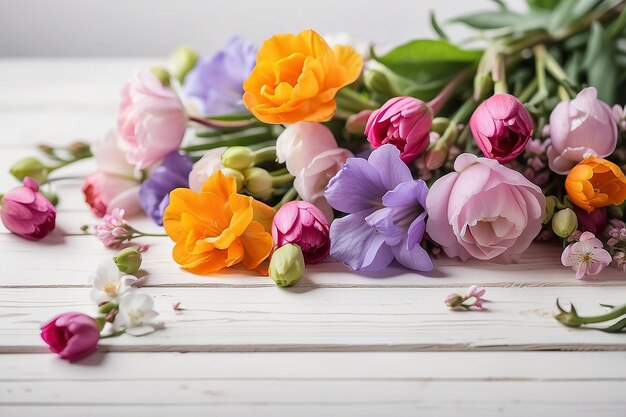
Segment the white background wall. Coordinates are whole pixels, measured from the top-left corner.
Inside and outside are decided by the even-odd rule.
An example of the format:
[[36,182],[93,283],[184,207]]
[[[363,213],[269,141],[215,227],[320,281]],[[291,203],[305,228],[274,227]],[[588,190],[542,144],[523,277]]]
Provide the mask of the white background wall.
[[[187,44],[196,48],[201,52],[209,52],[221,47],[234,33],[258,42],[275,32],[296,32],[305,28],[313,28],[324,34],[349,31],[355,40],[372,40],[379,44],[399,43],[413,38],[434,36],[429,23],[428,10],[435,10],[440,21],[466,12],[497,8],[495,2],[486,0],[235,0],[0,0],[0,56],[152,56],[169,54],[177,45]],[[466,32],[457,24],[447,28],[456,37],[462,37]],[[525,4],[524,0],[507,0],[517,10]]]

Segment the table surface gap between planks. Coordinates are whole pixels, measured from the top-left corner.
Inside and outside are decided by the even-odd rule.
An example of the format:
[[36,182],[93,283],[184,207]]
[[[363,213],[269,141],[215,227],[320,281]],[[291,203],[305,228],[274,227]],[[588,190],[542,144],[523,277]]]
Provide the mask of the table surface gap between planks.
[[[534,244],[519,264],[505,265],[437,259],[435,272],[424,276],[393,268],[382,274],[352,274],[339,264],[329,262],[309,269],[299,286],[289,289],[275,288],[270,279],[235,270],[205,278],[182,272],[170,258],[171,242],[166,238],[144,239],[151,246],[145,257],[144,291],[152,296],[167,328],[140,339],[128,336],[103,341],[100,352],[72,366],[47,352],[37,333],[41,322],[62,311],[93,311],[88,295],[90,275],[99,259],[113,255],[91,236],[82,234],[79,226],[97,221],[87,209],[78,190],[80,182],[58,183],[62,199],[58,209],[58,229],[41,243],[27,242],[0,229],[0,416],[36,415],[67,416],[126,414],[192,416],[208,410],[220,415],[354,415],[415,415],[418,410],[434,417],[470,411],[470,415],[541,415],[547,409],[559,410],[556,415],[624,415],[626,380],[626,341],[623,336],[561,327],[553,318],[556,299],[575,302],[581,313],[601,312],[598,303],[621,304],[626,298],[625,273],[610,269],[599,279],[580,281],[559,264],[559,247]],[[114,126],[119,87],[136,69],[148,69],[158,59],[1,59],[0,64],[0,193],[17,185],[6,172],[13,161],[28,155],[37,155],[34,145],[40,142],[59,145],[75,139],[93,140]],[[443,298],[450,292],[462,291],[474,283],[487,288],[486,312],[452,312],[443,305]],[[93,167],[89,161],[67,169],[63,175],[83,175]],[[139,229],[160,230],[144,217],[131,220]],[[182,311],[173,311],[170,304],[181,301]]]

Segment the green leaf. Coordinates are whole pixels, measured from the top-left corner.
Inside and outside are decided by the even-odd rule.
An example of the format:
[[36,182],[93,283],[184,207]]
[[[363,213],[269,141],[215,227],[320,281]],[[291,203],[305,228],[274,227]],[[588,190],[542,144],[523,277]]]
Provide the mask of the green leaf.
[[499,11],[488,11],[478,12],[459,17],[451,20],[451,22],[462,23],[473,28],[483,30],[507,28],[517,31],[529,30],[546,28],[550,21],[550,13],[543,11],[534,11],[525,15],[507,10],[501,10]]
[[597,88],[599,98],[608,103],[614,103],[616,95],[620,73],[616,61],[615,41],[611,40],[600,23],[593,22],[583,61],[582,66],[587,71],[587,80],[588,84]]
[[[530,8],[535,9],[539,9],[552,10],[563,0],[527,0],[527,2]],[[564,0],[567,1],[569,0]]]
[[448,38],[447,34],[446,34],[438,23],[435,15],[434,11],[430,11],[430,22],[433,29],[441,39],[447,40]]
[[624,318],[610,326],[604,329],[601,329],[605,332],[610,333],[619,333],[623,331],[626,327],[626,318]]
[[579,19],[583,17],[594,8],[598,5],[599,1],[597,0],[578,0],[574,1],[570,0],[562,0],[553,11],[548,28],[550,33],[557,35]]
[[452,74],[456,74],[461,69],[477,63],[481,57],[483,52],[479,50],[464,50],[457,47],[444,40],[416,40],[397,47],[378,60],[398,75],[409,78],[418,83],[430,82],[436,79]]

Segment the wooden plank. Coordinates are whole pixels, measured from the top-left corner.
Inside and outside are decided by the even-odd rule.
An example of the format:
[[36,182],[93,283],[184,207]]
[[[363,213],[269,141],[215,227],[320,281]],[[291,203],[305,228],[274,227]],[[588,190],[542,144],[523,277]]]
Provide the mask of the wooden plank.
[[[625,273],[614,268],[608,268],[598,277],[586,280],[576,280],[572,271],[560,264],[560,249],[554,245],[537,244],[529,249],[519,264],[504,265],[474,260],[465,263],[443,257],[435,260],[435,270],[428,274],[421,274],[393,266],[381,273],[359,274],[336,262],[327,262],[320,265],[308,266],[305,275],[297,286],[303,288],[332,287],[455,287],[475,284],[487,287],[515,287],[522,286],[543,287],[588,286],[624,287]],[[106,256],[112,256],[116,251],[104,248],[94,236],[64,236],[57,231],[42,241],[34,243],[10,234],[0,234],[0,250],[3,267],[0,271],[0,287],[43,287],[58,286],[85,287],[98,262]],[[168,287],[172,286],[189,287],[272,287],[274,283],[267,277],[262,277],[241,269],[226,270],[210,276],[200,276],[181,270],[171,257],[172,242],[166,237],[141,238],[139,242],[147,243],[150,247],[144,255],[143,269],[149,273],[144,285],[151,287]],[[60,218],[74,214],[61,212]],[[149,220],[145,219],[144,226],[149,228]]]
[[[623,304],[624,292],[602,288],[490,288],[487,294],[487,312],[451,312],[442,302],[447,293],[463,289],[429,288],[295,288],[286,290],[279,288],[194,288],[142,289],[153,298],[167,328],[145,337],[125,336],[102,341],[102,349],[114,351],[410,351],[529,350],[626,350],[626,341],[622,335],[566,328],[553,319],[556,297],[574,300],[581,314],[605,311],[597,303]],[[94,307],[88,299],[88,289],[75,288],[23,289],[0,289],[0,327],[1,353],[46,352],[38,333],[39,324],[62,311],[93,312]],[[181,302],[184,310],[176,313],[170,306],[175,302]]]
[[317,416],[321,415],[372,416],[387,415],[412,416],[421,411],[431,416],[470,415],[545,415],[549,414],[576,416],[598,415],[607,416],[622,416],[626,401],[621,394],[626,387],[626,374],[623,366],[626,356],[618,352],[593,352],[471,353],[432,353],[260,353],[251,354],[221,353],[178,354],[174,353],[136,354],[114,353],[94,356],[73,365],[60,361],[52,355],[0,355],[0,414],[15,416],[38,414],[44,410],[47,416],[107,415],[131,413],[137,416],[216,414],[222,416],[238,415],[273,416],[292,415]]

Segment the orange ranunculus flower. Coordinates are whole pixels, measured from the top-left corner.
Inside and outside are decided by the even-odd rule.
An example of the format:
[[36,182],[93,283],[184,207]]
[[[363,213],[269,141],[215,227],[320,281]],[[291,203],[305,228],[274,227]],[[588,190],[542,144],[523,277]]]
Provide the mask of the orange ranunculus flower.
[[320,122],[330,120],[336,108],[334,97],[339,89],[355,81],[360,74],[363,63],[362,57],[351,46],[337,46],[332,49],[319,34],[312,30],[305,30],[296,35],[290,34],[282,34],[276,35],[265,41],[258,52],[256,65],[249,77],[243,84],[244,90],[243,100],[247,108],[262,122],[276,124],[301,122],[299,121]]
[[577,206],[591,213],[597,208],[615,204],[622,204],[626,198],[626,177],[620,168],[615,164],[605,159],[594,157],[588,157],[576,165],[567,176],[565,185],[569,199]]
[[198,274],[209,274],[240,263],[248,269],[261,269],[260,265],[269,255],[274,244],[270,233],[272,220],[275,213],[274,209],[248,196],[237,194],[237,187],[235,178],[227,178],[219,170],[205,181],[200,193],[187,189],[181,188],[173,190],[170,195],[170,202],[164,213],[164,226],[167,234],[176,244],[172,252],[174,260],[185,269]]

